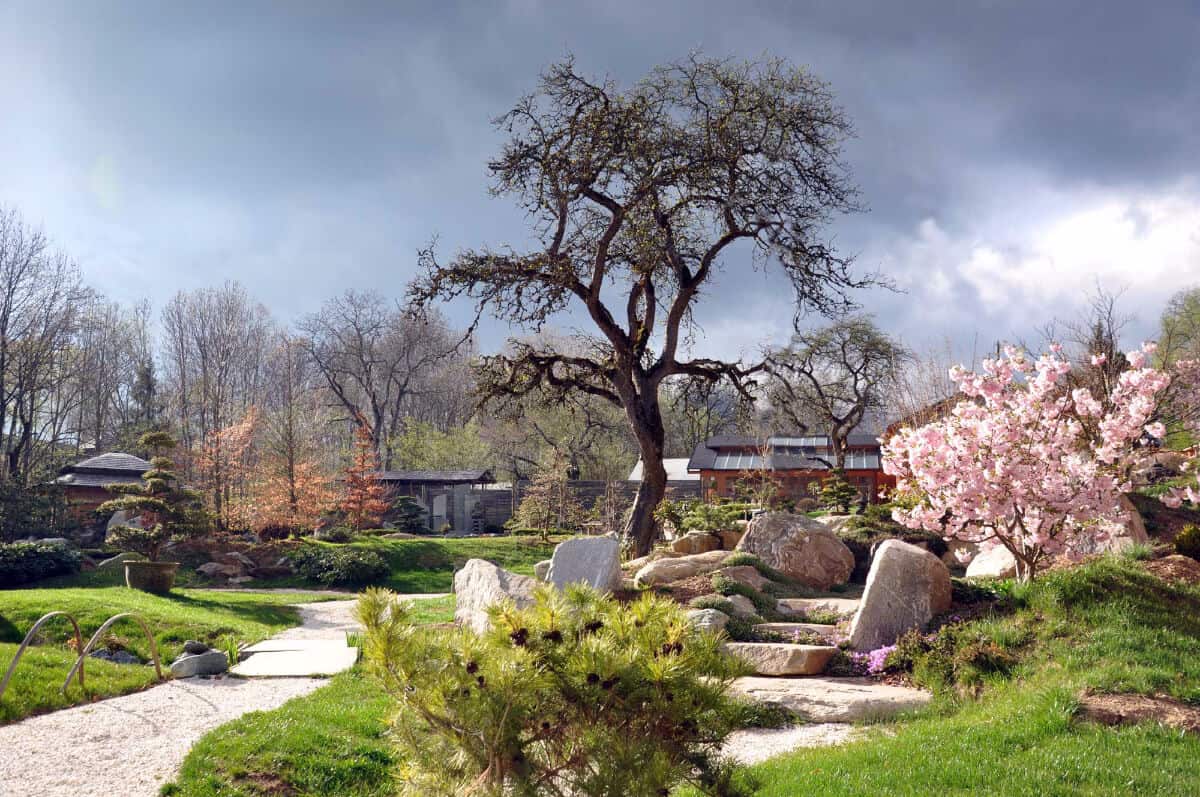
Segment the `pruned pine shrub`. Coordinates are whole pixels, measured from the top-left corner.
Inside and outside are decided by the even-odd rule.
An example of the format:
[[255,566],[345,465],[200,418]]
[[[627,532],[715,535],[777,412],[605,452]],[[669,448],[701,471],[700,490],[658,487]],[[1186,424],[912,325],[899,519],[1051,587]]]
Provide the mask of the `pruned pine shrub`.
[[721,636],[696,631],[675,603],[650,594],[624,605],[581,586],[559,592],[545,586],[537,592],[533,607],[520,611],[508,603],[491,610],[492,628],[480,636],[466,629],[447,630],[414,625],[403,598],[382,590],[368,590],[359,600],[358,616],[365,629],[364,656],[368,669],[398,702],[393,728],[400,762],[396,787],[400,794],[493,797],[517,795],[665,795],[678,784],[690,783],[706,795],[732,795],[727,768],[716,756],[719,746],[744,713],[727,695],[729,683],[744,667],[721,650]]
[[316,544],[309,543],[299,547],[289,555],[296,573],[306,579],[328,586],[356,587],[378,582],[387,576],[391,569],[379,554],[373,551],[356,549],[352,547]]

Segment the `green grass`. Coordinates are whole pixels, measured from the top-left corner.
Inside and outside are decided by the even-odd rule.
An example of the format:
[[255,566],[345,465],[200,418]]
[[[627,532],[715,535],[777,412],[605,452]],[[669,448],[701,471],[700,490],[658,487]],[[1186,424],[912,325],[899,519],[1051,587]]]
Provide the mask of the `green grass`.
[[[988,676],[978,699],[947,683],[932,706],[915,717],[868,729],[865,740],[839,747],[798,751],[747,769],[737,777],[759,797],[817,793],[828,795],[994,795],[1018,797],[1050,797],[1054,795],[1200,794],[1200,738],[1148,725],[1116,730],[1075,721],[1076,698],[1083,689],[1169,695],[1200,703],[1200,588],[1165,585],[1128,559],[1106,559],[1072,571],[1046,573],[1033,586],[1009,588],[1007,609],[972,624],[978,632],[1021,659],[1011,678]],[[294,700],[276,711],[249,715],[206,736],[189,755],[179,779],[166,793],[190,797],[276,793],[361,797],[390,794],[393,758],[384,735],[390,702],[367,678],[351,671],[310,696]],[[447,618],[451,602],[429,602],[430,620]]]
[[[160,656],[167,665],[180,651],[185,640],[195,639],[216,645],[229,636],[244,642],[258,641],[300,621],[297,611],[288,604],[325,599],[329,596],[283,593],[228,592],[209,590],[177,590],[167,596],[158,596],[121,587],[26,589],[0,591],[0,673],[6,670],[24,636],[41,615],[57,610],[67,611],[78,620],[85,642],[111,615],[133,611],[145,620],[159,647]],[[63,644],[74,635],[64,617],[53,621],[40,631],[41,643],[25,652],[0,703],[0,723],[11,722],[30,715],[141,689],[157,682],[152,666],[118,665],[92,659],[85,662],[86,688],[80,688],[75,680],[65,695],[59,689],[77,656]],[[120,644],[149,662],[150,648],[138,624],[128,620],[118,622],[110,631]]]
[[[273,793],[336,797],[373,797],[393,794],[392,780],[393,754],[384,732],[392,700],[358,668],[334,677],[329,685],[272,711],[250,713],[206,735],[190,751],[175,782],[163,788],[163,794],[184,797],[248,797]],[[453,597],[416,601],[414,619],[419,622],[441,622],[453,618]]]
[[[493,537],[433,538],[427,539],[387,539],[380,537],[365,537],[347,545],[377,552],[389,565],[391,572],[379,585],[401,593],[447,592],[452,588],[454,572],[470,558],[485,559],[519,574],[532,575],[534,566],[537,562],[551,557],[554,547],[562,538],[553,538],[548,544],[538,537],[520,536]],[[255,582],[250,586],[314,586],[297,578],[289,578]],[[330,543],[310,543],[324,546]]]
[[1102,692],[1166,693],[1189,702],[1200,702],[1200,588],[1165,585],[1130,560],[1106,559],[1075,570],[1046,574],[1034,585],[1013,590],[1013,612],[976,622],[977,630],[1024,660],[1012,679],[988,679],[979,700],[958,698],[951,684],[936,704],[917,719],[896,723],[860,742],[841,747],[807,750],[779,757],[743,772],[742,779],[760,797],[781,797],[800,793],[916,795],[1124,795],[1129,794],[1192,795],[1200,793],[1200,737],[1147,725],[1116,730],[1075,721],[1076,698],[1084,688]]

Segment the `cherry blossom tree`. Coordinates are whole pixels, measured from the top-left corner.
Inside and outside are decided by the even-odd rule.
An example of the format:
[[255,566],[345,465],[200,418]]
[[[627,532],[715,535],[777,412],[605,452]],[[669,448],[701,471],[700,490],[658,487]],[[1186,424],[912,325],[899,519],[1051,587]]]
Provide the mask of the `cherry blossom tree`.
[[1169,375],[1146,364],[1154,344],[1127,354],[1129,367],[1118,374],[1105,395],[1095,395],[1086,387],[1071,389],[1066,378],[1072,367],[1057,345],[1035,361],[1027,352],[1009,346],[1000,358],[985,360],[979,373],[955,367],[950,374],[964,396],[946,418],[917,428],[902,428],[884,447],[883,468],[898,479],[898,493],[909,500],[892,514],[896,521],[988,548],[1001,544],[1016,557],[1018,579],[1029,581],[1048,558],[1059,555],[1073,556],[1088,547],[1080,543],[1104,541],[1112,527],[1126,520],[1120,497],[1132,488],[1131,478],[1142,452],[1139,444],[1145,435],[1160,439],[1166,431],[1155,418],[1159,395],[1170,385]]
[[[1200,439],[1200,360],[1179,360],[1172,367],[1173,377],[1171,398],[1174,417],[1185,421],[1184,425],[1194,441]],[[1186,483],[1174,486],[1160,499],[1169,507],[1179,507],[1184,500],[1200,506],[1200,456],[1196,456],[1182,465],[1187,478]]]

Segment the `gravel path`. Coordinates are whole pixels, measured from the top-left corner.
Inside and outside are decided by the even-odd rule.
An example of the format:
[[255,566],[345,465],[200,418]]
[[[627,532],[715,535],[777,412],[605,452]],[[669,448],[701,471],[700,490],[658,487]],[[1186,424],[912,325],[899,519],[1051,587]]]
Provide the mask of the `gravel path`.
[[[237,678],[191,679],[168,682],[141,692],[49,713],[0,728],[0,797],[155,797],[161,785],[171,779],[194,743],[205,733],[250,711],[275,709],[289,699],[310,693],[324,684],[325,679],[301,678],[241,679]],[[344,639],[345,631],[355,628],[352,616],[354,600],[298,605],[303,624],[278,635],[290,639]]]
[[837,723],[817,723],[777,729],[749,729],[737,731],[730,735],[722,749],[725,754],[742,764],[754,764],[798,748],[832,746],[851,741],[861,734],[862,729],[852,725]]

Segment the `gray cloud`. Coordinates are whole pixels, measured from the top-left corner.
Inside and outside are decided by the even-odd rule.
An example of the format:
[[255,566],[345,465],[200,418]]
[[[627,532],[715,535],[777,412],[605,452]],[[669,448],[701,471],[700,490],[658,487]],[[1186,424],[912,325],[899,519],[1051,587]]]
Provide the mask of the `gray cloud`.
[[[412,274],[414,250],[436,233],[445,249],[526,240],[521,216],[509,203],[487,197],[485,164],[500,140],[487,121],[535,84],[537,71],[570,50],[587,69],[628,81],[697,47],[713,55],[783,54],[829,81],[858,128],[846,154],[872,212],[838,221],[831,233],[867,267],[885,267],[909,291],[901,296],[872,293],[863,299],[890,326],[908,337],[1011,337],[1071,300],[1070,294],[1033,298],[1016,277],[1061,254],[1071,238],[1058,221],[1123,201],[1137,233],[1159,242],[1145,254],[1179,260],[1153,289],[1130,291],[1147,330],[1163,294],[1200,278],[1200,245],[1194,259],[1166,241],[1154,198],[1175,197],[1174,223],[1192,224],[1184,205],[1200,201],[1196,131],[1200,126],[1200,13],[1192,2],[1154,4],[1040,3],[643,2],[363,3],[68,4],[27,1],[0,9],[0,108],[0,201],[21,207],[79,260],[91,282],[117,298],[164,300],[175,290],[236,277],[286,320],[315,308],[323,298],[349,286],[399,294]],[[777,279],[726,280],[700,315],[705,332],[696,346],[725,354],[786,333],[789,309]],[[1126,272],[1098,262],[1094,270],[1119,281]],[[1128,263],[1129,282],[1138,281],[1140,264]],[[497,342],[507,331],[491,325],[488,338]],[[1086,273],[1090,261],[1079,258],[1070,268]]]

